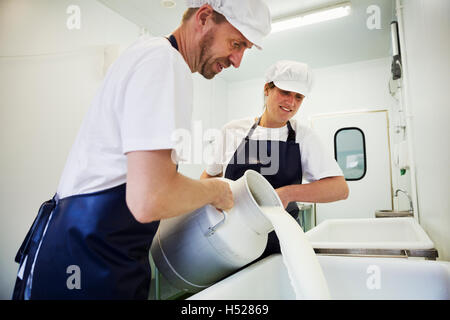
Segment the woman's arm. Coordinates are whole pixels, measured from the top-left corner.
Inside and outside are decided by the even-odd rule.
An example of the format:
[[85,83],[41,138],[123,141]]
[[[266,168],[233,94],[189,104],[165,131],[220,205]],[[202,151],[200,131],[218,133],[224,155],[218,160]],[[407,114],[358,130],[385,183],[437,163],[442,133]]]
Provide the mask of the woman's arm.
[[347,199],[349,192],[348,186],[343,176],[336,176],[334,177],[330,177],[306,184],[292,185],[286,186],[276,189],[277,192],[285,208],[288,203],[293,201],[300,202],[323,203]]
[[128,165],[126,196],[127,205],[134,216],[141,223],[149,222],[188,213],[207,204],[211,204],[219,209],[228,210],[233,206],[233,196],[228,183],[217,179],[197,180],[191,179],[177,172],[176,167],[171,158],[171,150],[157,150],[153,151],[139,151],[127,153]]

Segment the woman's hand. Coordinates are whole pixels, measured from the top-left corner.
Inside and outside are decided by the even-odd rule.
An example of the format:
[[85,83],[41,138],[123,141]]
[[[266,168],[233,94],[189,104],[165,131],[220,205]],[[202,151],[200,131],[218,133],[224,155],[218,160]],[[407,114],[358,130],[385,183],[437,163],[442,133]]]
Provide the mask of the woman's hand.
[[287,197],[286,188],[284,187],[282,187],[275,190],[277,193],[282,203],[284,209],[285,209],[290,201]]
[[280,198],[285,208],[289,202],[293,201],[297,202],[320,203],[327,203],[347,199],[349,193],[349,189],[344,177],[342,176],[334,176],[325,178],[312,182],[304,184],[295,184],[286,186],[276,189],[276,191]]

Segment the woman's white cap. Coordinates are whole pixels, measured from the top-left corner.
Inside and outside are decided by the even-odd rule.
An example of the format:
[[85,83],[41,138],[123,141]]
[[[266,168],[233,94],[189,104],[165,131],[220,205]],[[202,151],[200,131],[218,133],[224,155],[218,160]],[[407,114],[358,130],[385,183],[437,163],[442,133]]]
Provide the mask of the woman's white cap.
[[265,77],[266,83],[272,82],[279,88],[283,90],[299,93],[305,96],[309,95],[312,85],[312,73],[310,69],[307,64],[295,61],[285,60],[280,60],[270,67],[267,71]]
[[259,49],[262,49],[262,39],[270,33],[271,29],[271,19],[270,12],[266,4],[261,0],[185,0],[186,4],[188,8],[198,8],[205,4],[209,4],[215,11],[223,15],[231,25],[241,32],[243,35]]

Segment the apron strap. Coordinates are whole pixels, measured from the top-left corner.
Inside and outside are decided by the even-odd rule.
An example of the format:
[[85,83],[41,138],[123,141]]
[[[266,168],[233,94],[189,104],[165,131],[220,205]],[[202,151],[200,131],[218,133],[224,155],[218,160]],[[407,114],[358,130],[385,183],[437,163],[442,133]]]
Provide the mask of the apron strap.
[[50,216],[57,203],[57,196],[55,195],[52,199],[47,201],[42,204],[34,221],[15,257],[15,261],[19,263],[19,273],[22,268],[24,268],[22,276],[17,278],[13,293],[13,300],[20,300],[24,299],[25,291],[27,283],[35,258],[39,245],[44,233],[44,231]]
[[174,36],[172,35],[170,35],[169,38],[167,38],[171,44],[173,48],[177,50],[178,52],[179,50],[178,44]]
[[20,247],[15,257],[15,262],[22,263],[24,259],[28,254],[30,250],[32,243],[36,241],[39,242],[51,212],[56,205],[56,195],[52,199],[45,202],[41,205],[37,215],[23,242]]
[[251,135],[252,135],[254,131],[260,123],[261,119],[261,118],[262,117],[258,118],[257,119],[252,126],[248,132],[246,136],[243,140],[244,142],[244,140],[248,140]]
[[295,142],[296,140],[296,133],[294,129],[292,127],[290,121],[287,122],[288,131],[289,129],[287,141],[289,142],[290,141]]
[[[248,141],[250,137],[253,133],[257,127],[259,125],[262,118],[263,117],[259,117],[255,122],[248,132],[246,136],[241,142],[237,149],[237,151],[244,147],[246,141]],[[291,125],[290,121],[287,121],[288,133],[287,142],[294,142],[295,144],[296,138],[296,133],[293,129]]]
[[235,152],[235,154],[243,148],[245,148],[245,142],[249,140],[249,138],[253,133],[254,131],[257,127],[258,126],[261,119],[262,118],[258,118],[250,129],[245,137],[241,141]]
[[[288,133],[287,142],[291,141],[294,142],[296,141],[296,133],[294,129],[292,127],[290,121],[287,121]],[[247,134],[246,138],[243,140],[247,140],[252,135],[254,131],[260,123],[262,117],[259,117],[255,122]]]

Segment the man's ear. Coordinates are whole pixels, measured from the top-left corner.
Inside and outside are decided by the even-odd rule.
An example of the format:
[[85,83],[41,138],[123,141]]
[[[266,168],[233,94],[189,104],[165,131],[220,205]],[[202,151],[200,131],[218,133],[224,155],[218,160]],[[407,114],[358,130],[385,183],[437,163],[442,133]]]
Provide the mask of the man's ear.
[[206,26],[209,21],[210,19],[211,21],[214,12],[213,8],[208,4],[205,4],[199,8],[196,13],[195,16],[196,23],[201,26]]

